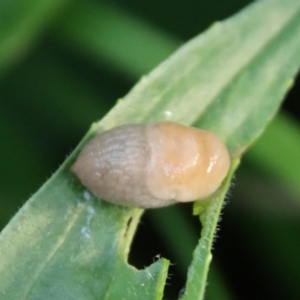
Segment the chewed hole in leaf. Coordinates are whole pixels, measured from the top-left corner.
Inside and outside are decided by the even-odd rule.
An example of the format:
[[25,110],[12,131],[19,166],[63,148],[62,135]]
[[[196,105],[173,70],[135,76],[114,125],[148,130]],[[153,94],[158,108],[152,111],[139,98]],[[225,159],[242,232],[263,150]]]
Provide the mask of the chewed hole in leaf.
[[[167,258],[170,262],[168,276],[164,292],[166,299],[177,299],[180,291],[185,286],[188,267],[192,260],[192,253],[198,242],[198,234],[201,230],[199,221],[197,217],[190,218],[192,208],[192,204],[181,204],[157,210],[147,210],[140,222],[131,247],[128,262],[139,270],[145,268],[161,258]],[[183,232],[179,233],[174,230],[174,223],[187,221],[189,233]],[[166,235],[171,235],[173,240],[172,247],[166,242]],[[162,228],[161,224],[169,224],[169,226]],[[180,255],[181,249],[184,249],[184,255]],[[162,219],[166,221],[161,222]]]

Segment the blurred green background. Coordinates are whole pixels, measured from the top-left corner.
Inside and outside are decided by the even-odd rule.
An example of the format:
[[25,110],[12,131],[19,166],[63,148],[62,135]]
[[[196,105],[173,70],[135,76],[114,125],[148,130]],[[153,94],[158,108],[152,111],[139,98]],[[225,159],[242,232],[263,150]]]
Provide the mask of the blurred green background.
[[[95,0],[0,0],[0,131],[2,136],[0,155],[0,225],[2,229],[18,209],[52,174],[76,145],[92,123],[100,119],[115,103],[118,99],[125,95],[141,76],[147,73],[182,44],[214,23],[230,16],[246,6],[250,1],[214,1],[126,0],[99,1]],[[298,100],[300,96],[300,83],[298,78],[289,94],[277,119],[271,124],[266,133],[246,154],[238,171],[230,191],[215,245],[213,264],[209,277],[207,299],[300,299],[300,290],[297,283],[300,276],[300,136]],[[191,216],[192,205],[177,206],[146,212],[139,227],[133,246],[129,261],[139,268],[147,266],[160,255],[168,258],[172,261],[165,299],[176,299],[184,285],[188,265],[199,236],[200,226],[197,219]]]

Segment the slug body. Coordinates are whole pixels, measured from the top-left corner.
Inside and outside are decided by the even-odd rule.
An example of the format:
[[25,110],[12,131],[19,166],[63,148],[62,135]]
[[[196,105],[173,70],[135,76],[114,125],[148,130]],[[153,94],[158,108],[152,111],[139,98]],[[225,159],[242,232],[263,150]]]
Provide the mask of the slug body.
[[229,155],[226,147],[217,136],[210,132],[185,126],[171,122],[161,122],[147,125],[125,125],[117,127],[97,135],[86,144],[71,169],[85,187],[98,197],[112,203],[127,206],[133,206],[145,208],[153,208],[166,206],[178,202],[187,202],[206,198],[218,188],[227,174],[230,163]]

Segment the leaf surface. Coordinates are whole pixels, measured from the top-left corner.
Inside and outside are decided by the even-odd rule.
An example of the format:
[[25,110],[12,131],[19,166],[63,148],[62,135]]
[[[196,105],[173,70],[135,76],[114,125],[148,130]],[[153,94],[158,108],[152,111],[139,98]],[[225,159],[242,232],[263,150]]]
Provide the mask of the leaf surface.
[[[292,82],[300,63],[300,2],[295,0],[266,0],[255,3],[240,13],[224,22],[215,24],[208,31],[192,40],[137,84],[127,96],[123,99],[98,123],[94,125],[79,146],[60,168],[15,216],[0,235],[0,272],[2,276],[0,283],[0,294],[7,299],[161,299],[167,273],[168,261],[162,259],[143,270],[138,271],[126,263],[130,243],[142,211],[138,209],[125,208],[98,201],[73,178],[69,169],[79,151],[86,141],[96,133],[121,124],[136,122],[144,123],[162,120],[170,120],[211,130],[221,137],[227,145],[232,158],[232,171],[236,166],[236,161],[249,145],[257,138],[274,115]],[[202,237],[196,249],[188,277],[184,300],[203,299],[214,234],[223,202],[232,174],[231,172],[222,186],[210,201],[195,205],[196,212],[202,211],[201,220],[203,226]]]

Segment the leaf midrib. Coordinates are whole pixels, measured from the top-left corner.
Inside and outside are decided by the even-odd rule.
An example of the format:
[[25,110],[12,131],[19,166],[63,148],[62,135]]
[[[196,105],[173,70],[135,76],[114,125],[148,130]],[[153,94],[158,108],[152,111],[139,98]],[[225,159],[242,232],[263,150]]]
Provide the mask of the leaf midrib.
[[47,257],[45,258],[44,263],[40,265],[40,266],[35,273],[31,278],[33,278],[31,285],[28,285],[28,287],[27,291],[24,291],[25,298],[23,299],[25,300],[29,299],[31,292],[41,276],[46,267],[51,261],[52,260],[59,249],[63,244],[65,241],[70,231],[72,230],[73,226],[79,218],[84,211],[85,209],[85,205],[81,205],[76,207],[75,206],[75,210],[72,214],[72,217],[69,222],[65,228],[65,229],[58,239],[56,243],[52,248],[52,251],[49,252]]

